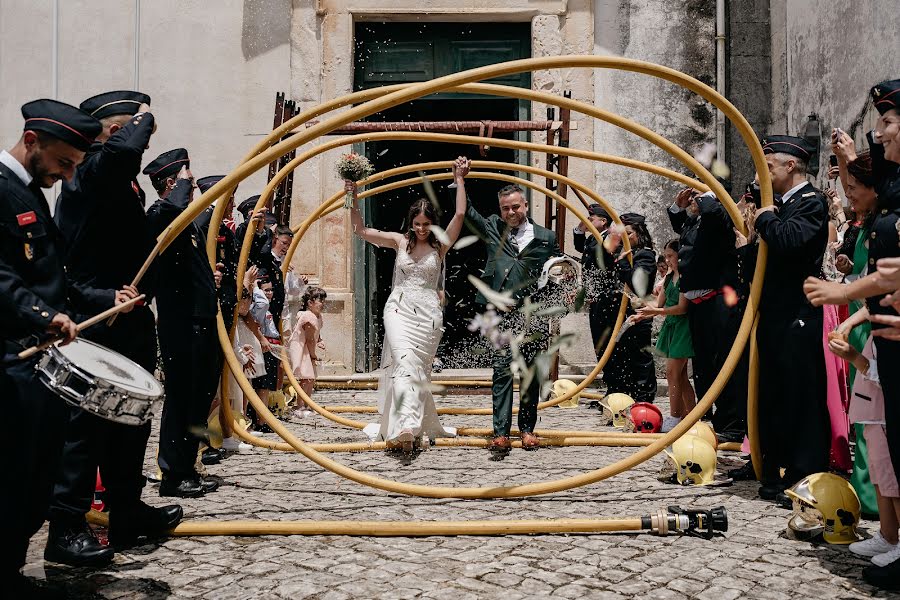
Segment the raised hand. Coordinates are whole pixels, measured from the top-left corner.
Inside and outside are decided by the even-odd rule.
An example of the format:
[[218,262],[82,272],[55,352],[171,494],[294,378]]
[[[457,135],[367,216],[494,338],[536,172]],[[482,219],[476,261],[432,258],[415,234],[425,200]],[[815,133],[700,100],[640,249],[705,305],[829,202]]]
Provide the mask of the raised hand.
[[471,165],[469,159],[464,156],[460,156],[454,161],[453,171],[454,179],[457,183],[466,177],[470,170]]

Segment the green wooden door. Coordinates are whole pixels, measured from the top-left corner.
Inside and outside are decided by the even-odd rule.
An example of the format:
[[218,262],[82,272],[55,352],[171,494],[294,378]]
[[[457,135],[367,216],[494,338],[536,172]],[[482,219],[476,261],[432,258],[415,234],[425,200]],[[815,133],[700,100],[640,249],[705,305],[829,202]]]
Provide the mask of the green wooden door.
[[[420,82],[476,67],[530,57],[530,23],[479,24],[459,23],[367,23],[356,25],[355,74],[354,88],[358,90],[400,83]],[[382,324],[381,311],[389,293],[394,252],[375,248],[354,237],[354,273],[356,328],[355,366],[358,371],[367,371],[378,367],[381,355]],[[520,120],[529,119],[528,102],[469,94],[439,93],[368,118],[373,121]],[[447,160],[462,152],[477,159],[474,147],[403,142],[382,142],[366,145],[365,152],[380,171],[397,165],[436,160]],[[364,206],[363,215],[370,226],[399,231],[410,201],[423,193],[412,188],[391,198],[374,198]],[[457,345],[472,307],[454,305],[445,313],[445,342]],[[465,273],[455,263],[479,263],[478,248],[470,247],[468,254],[448,258],[448,275],[451,281],[465,281]],[[473,182],[468,186],[471,197],[486,200],[485,205],[475,204],[487,212],[496,209],[495,192],[491,186]],[[488,160],[527,163],[527,152],[493,150]],[[530,72],[495,78],[489,82],[530,88]],[[442,207],[452,210],[452,194],[439,188],[438,193]],[[510,134],[516,139],[528,139],[526,134]]]

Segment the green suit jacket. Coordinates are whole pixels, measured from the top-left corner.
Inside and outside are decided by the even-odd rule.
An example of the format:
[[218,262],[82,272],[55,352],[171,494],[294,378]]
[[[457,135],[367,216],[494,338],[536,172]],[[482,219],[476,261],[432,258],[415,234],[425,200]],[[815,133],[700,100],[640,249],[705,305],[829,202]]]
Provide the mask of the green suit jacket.
[[[536,290],[536,284],[545,263],[548,259],[562,254],[553,232],[530,221],[534,229],[534,239],[517,254],[507,241],[508,227],[497,214],[485,218],[469,204],[466,215],[466,224],[485,244],[487,257],[481,279],[494,290],[500,292],[510,292],[518,303]],[[476,301],[482,305],[488,302],[479,292]]]

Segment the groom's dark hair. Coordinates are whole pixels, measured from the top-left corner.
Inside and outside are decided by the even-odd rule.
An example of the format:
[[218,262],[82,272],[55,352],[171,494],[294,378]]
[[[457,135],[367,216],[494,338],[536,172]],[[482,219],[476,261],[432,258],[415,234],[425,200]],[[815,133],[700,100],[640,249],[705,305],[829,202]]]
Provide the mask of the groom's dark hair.
[[498,193],[498,199],[515,193],[519,193],[525,200],[525,193],[523,188],[516,184],[510,184],[500,189]]

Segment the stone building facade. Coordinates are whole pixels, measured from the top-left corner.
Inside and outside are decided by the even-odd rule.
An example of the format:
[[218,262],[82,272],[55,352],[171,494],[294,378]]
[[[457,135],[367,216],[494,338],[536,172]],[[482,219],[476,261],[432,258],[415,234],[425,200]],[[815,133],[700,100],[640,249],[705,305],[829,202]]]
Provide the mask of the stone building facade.
[[[178,146],[189,148],[195,176],[229,172],[256,141],[271,129],[274,94],[283,90],[304,110],[360,86],[355,68],[358,30],[366,24],[443,24],[464,40],[468,26],[519,26],[526,37],[525,52],[532,57],[566,54],[609,54],[661,63],[716,86],[716,0],[250,0],[0,0],[0,146],[12,146],[20,131],[19,105],[34,97],[53,97],[74,103],[103,90],[133,87],[150,93],[160,125],[147,156]],[[824,129],[839,125],[858,136],[867,126],[864,91],[873,82],[900,74],[896,35],[899,20],[891,0],[861,0],[848,5],[812,0],[725,1],[725,82],[718,82],[759,132],[796,132],[810,112],[818,112]],[[340,211],[324,218],[309,231],[294,259],[294,268],[329,291],[324,337],[329,348],[327,372],[344,373],[370,367],[377,340],[366,339],[374,332],[359,324],[380,310],[362,294],[361,246],[352,242],[347,216]],[[565,69],[531,74],[531,88],[556,93],[570,91],[574,98],[617,113],[649,127],[688,150],[716,139],[716,113],[709,104],[667,82],[618,70]],[[678,187],[658,177],[613,166],[571,160],[570,176],[591,186],[620,209],[646,212],[659,245],[672,236],[663,211]],[[641,139],[606,124],[576,115],[571,145],[681,168],[674,160]],[[295,175],[291,218],[296,223],[341,187],[333,168],[337,150],[306,163]],[[723,158],[732,165],[736,193],[753,176],[740,141],[729,128]],[[266,179],[260,172],[242,183],[238,199],[260,192]],[[536,193],[532,198],[533,216],[542,223],[544,200]],[[530,105],[530,118],[544,119],[547,107]],[[536,167],[545,164],[542,155],[528,158]],[[472,120],[479,120],[478,104],[472,103]],[[844,45],[847,39],[856,40],[851,53]]]

